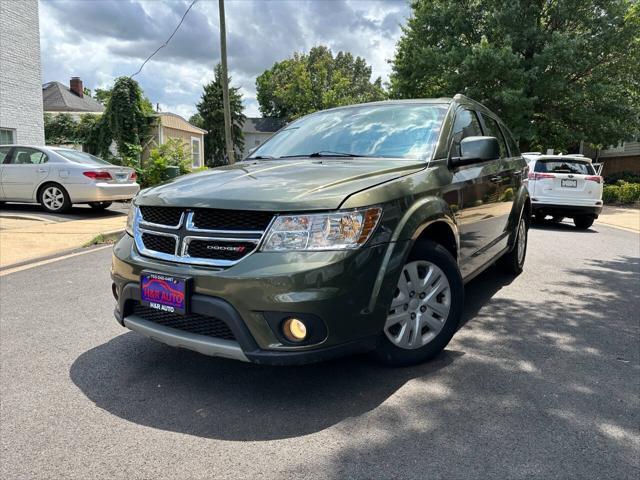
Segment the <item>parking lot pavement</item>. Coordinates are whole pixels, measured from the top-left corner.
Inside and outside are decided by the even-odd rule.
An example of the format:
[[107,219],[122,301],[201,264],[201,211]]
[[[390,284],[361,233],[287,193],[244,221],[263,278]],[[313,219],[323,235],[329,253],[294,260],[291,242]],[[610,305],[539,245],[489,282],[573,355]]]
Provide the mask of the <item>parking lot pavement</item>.
[[10,266],[68,252],[82,247],[100,235],[104,235],[124,230],[129,203],[116,203],[106,210],[97,211],[83,205],[75,206],[66,214],[52,214],[41,210],[38,205],[16,204],[8,204],[0,206],[0,267],[4,269]]
[[384,368],[364,355],[311,366],[284,368],[260,366],[209,357],[159,344],[120,327],[113,318],[109,273],[110,252],[100,251],[0,277],[0,392],[0,476],[5,479],[30,478],[190,478],[411,478],[416,479],[519,478],[637,478],[640,471],[639,407],[640,381],[639,317],[640,247],[636,233],[598,226],[583,232],[563,223],[531,230],[525,273],[514,279],[489,270],[467,285],[465,322],[444,353],[432,363],[410,368]]

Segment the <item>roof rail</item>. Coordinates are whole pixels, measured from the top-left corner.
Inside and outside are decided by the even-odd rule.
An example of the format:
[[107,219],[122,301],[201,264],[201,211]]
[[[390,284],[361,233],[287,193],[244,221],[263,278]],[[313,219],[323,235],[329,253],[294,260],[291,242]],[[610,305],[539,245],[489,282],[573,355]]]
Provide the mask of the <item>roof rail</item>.
[[523,155],[542,155],[542,153],[540,152],[522,152]]

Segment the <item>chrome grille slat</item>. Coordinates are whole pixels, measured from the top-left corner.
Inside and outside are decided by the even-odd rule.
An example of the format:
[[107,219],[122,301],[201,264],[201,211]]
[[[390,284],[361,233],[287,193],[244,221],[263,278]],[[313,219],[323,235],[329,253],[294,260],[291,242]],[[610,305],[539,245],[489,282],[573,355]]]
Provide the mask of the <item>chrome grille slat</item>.
[[[208,217],[208,221],[201,221],[198,225],[217,227],[221,225],[222,229],[199,229],[194,218],[206,209],[190,209],[175,207],[139,207],[134,220],[134,238],[137,249],[142,255],[171,262],[218,267],[228,267],[233,265],[255,252],[269,227],[275,218],[275,214],[267,212],[244,212],[231,210],[225,211],[217,209]],[[226,227],[252,227],[264,224],[262,230],[235,230]],[[232,215],[242,217],[234,223]],[[172,245],[175,247],[175,252],[169,253]],[[164,209],[159,213],[151,209]],[[163,237],[171,237],[175,243]],[[160,221],[165,223],[156,223],[148,220]],[[221,219],[217,224],[213,219]]]

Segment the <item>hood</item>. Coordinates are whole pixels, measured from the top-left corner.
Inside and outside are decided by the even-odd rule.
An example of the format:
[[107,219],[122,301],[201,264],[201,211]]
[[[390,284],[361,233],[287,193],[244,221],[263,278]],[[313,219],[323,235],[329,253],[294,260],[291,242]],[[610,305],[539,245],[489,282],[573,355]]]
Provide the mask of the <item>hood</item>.
[[137,205],[171,206],[232,209],[239,210],[292,211],[336,209],[352,194],[425,168],[427,164],[416,160],[368,158],[344,159],[313,159],[270,160],[242,162],[180,177],[170,182],[142,191],[135,200]]

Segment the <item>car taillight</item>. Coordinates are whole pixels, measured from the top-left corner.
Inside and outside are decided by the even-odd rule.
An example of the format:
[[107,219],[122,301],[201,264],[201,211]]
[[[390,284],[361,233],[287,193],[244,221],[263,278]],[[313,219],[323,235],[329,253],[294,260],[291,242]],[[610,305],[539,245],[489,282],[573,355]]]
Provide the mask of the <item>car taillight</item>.
[[130,180],[134,180],[133,181],[137,180],[137,173],[134,171],[133,171],[130,176]]
[[555,175],[553,174],[548,173],[530,172],[528,176],[529,180],[537,180],[551,178],[555,178]]
[[83,175],[89,178],[96,180],[111,180],[112,178],[111,174],[109,172],[105,171],[86,171],[82,173],[84,174]]
[[595,182],[599,184],[602,183],[602,177],[600,176],[588,176],[584,179],[587,181],[591,181]]

